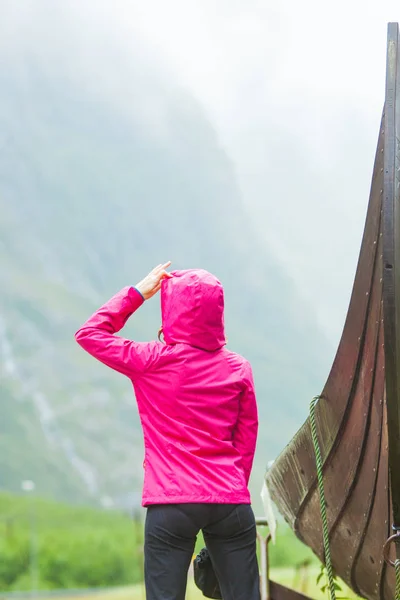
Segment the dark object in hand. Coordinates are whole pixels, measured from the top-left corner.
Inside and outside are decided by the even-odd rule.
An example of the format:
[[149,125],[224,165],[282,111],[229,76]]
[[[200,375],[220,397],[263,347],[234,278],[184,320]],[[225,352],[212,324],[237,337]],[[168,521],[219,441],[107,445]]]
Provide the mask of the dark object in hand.
[[218,600],[222,600],[222,597],[218,580],[215,573],[208,550],[204,547],[195,558],[193,562],[194,570],[194,580],[196,585],[202,592],[205,597]]

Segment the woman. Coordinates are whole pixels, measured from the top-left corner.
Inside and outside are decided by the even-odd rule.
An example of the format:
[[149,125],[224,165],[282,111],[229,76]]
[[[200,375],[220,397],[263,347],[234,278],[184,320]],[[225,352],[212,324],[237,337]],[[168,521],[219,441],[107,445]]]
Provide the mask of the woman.
[[[202,530],[220,585],[224,600],[256,600],[260,598],[258,568],[256,556],[256,530],[248,486],[255,450],[258,426],[257,410],[251,366],[244,358],[225,349],[223,287],[214,276],[203,270],[192,270],[168,272],[169,262],[158,266],[134,287],[124,288],[95,313],[76,334],[76,340],[86,351],[111,368],[127,376],[133,384],[143,430],[145,447],[143,505],[148,507],[145,530],[145,580],[147,600],[184,600],[188,570],[194,550],[197,533]],[[134,312],[161,289],[162,331],[164,342],[139,343],[115,336]]]

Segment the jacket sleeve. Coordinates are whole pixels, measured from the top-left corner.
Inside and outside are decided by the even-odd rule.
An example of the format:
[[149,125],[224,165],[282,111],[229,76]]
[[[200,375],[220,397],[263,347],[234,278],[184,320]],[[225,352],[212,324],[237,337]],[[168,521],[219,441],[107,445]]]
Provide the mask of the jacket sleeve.
[[246,373],[244,377],[244,382],[246,386],[241,396],[237,423],[234,433],[233,441],[234,447],[240,452],[242,459],[242,464],[246,479],[248,485],[253,463],[256,446],[258,430],[258,412],[255,393],[253,377],[251,366],[247,362],[246,369]]
[[135,342],[115,335],[125,324],[130,316],[143,304],[144,300],[140,293],[133,287],[125,287],[92,315],[76,333],[75,338],[79,345],[91,355],[109,367],[131,378],[136,377],[145,371],[151,364],[154,352],[154,344]]

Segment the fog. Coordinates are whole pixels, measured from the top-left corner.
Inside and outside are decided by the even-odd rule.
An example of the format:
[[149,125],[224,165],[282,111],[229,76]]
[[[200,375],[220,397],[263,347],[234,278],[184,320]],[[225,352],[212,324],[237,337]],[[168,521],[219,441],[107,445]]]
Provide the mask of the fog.
[[41,52],[43,61],[59,62],[94,93],[99,89],[129,114],[134,96],[136,111],[140,99],[136,90],[130,90],[126,77],[133,56],[140,52],[145,58],[142,78],[148,82],[139,117],[144,127],[151,127],[155,135],[163,135],[162,109],[157,102],[157,87],[152,87],[151,72],[156,70],[164,79],[194,95],[217,132],[220,143],[233,162],[247,212],[260,238],[289,274],[313,309],[318,320],[335,345],[339,338],[348,304],[364,223],[375,149],[384,97],[386,34],[387,21],[400,19],[400,10],[392,0],[380,2],[339,0],[329,5],[310,0],[300,3],[292,0],[276,3],[254,0],[136,0],[65,2],[23,0],[17,3],[0,2],[3,17],[0,24],[2,54]]

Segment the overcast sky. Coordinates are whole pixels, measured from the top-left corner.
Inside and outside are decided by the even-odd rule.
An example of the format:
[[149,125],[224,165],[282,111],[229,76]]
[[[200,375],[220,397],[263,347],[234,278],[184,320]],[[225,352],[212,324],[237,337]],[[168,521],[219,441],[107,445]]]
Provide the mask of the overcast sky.
[[[139,32],[149,40],[154,52],[178,74],[180,79],[206,107],[225,147],[235,164],[246,207],[263,240],[283,263],[315,309],[317,316],[334,342],[338,341],[347,309],[363,228],[379,125],[384,97],[387,21],[400,19],[400,5],[392,1],[338,0],[333,3],[291,0],[276,1],[266,0],[147,0],[143,2],[125,2],[128,17],[123,26]],[[114,15],[117,28],[121,12]]]
[[234,161],[246,206],[264,242],[270,246],[315,308],[316,314],[334,342],[338,341],[347,309],[363,229],[375,150],[384,96],[387,21],[400,20],[400,5],[392,1],[339,0],[333,3],[311,1],[231,0],[175,0],[167,2],[150,0],[131,10],[130,24],[148,38],[162,59],[169,62],[186,84],[206,106],[223,144]]
[[[115,38],[128,57],[139,50],[135,40],[144,39],[152,57],[201,103],[218,133],[222,145],[233,161],[247,211],[263,243],[273,252],[315,310],[316,316],[335,345],[339,338],[348,304],[363,229],[375,150],[384,96],[387,21],[400,19],[400,4],[392,0],[339,0],[329,3],[310,0],[90,0],[66,0],[88,41],[93,33],[102,31]],[[35,13],[35,0],[14,3],[30,10],[30,19]],[[8,10],[8,2],[0,0],[3,10]]]

